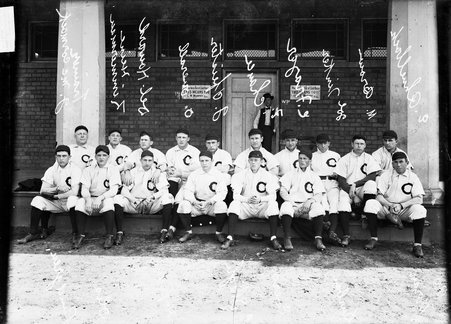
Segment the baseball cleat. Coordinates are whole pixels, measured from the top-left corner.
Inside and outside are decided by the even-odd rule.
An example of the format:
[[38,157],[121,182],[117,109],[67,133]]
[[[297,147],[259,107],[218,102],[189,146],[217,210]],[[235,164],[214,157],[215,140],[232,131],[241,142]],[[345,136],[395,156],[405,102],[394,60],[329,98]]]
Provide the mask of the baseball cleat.
[[369,241],[364,247],[365,250],[371,250],[375,248],[377,244],[377,240],[376,240],[372,238]]
[[167,232],[165,237],[166,241],[168,241],[172,240],[174,235],[174,231],[170,228]]
[[107,237],[105,241],[103,247],[104,245],[104,249],[110,249],[113,245],[113,235],[107,235]]
[[85,235],[79,235],[77,238],[75,243],[74,246],[75,249],[79,249],[85,237]]
[[342,242],[341,240],[335,232],[331,231],[329,234],[329,238],[330,240],[333,244],[341,246]]
[[187,232],[180,238],[179,239],[179,243],[183,243],[191,239],[192,239],[193,235],[192,233]]
[[121,245],[124,239],[124,233],[122,232],[117,232],[115,242],[116,245]]
[[159,237],[159,242],[162,244],[166,242],[167,238],[166,239],[167,233],[167,231],[165,230],[163,231],[161,231],[160,238]]
[[217,234],[215,234],[216,240],[220,243],[224,243],[226,240],[225,236],[221,233]]
[[326,248],[324,244],[323,243],[321,238],[315,238],[315,245],[316,249],[320,251],[324,251]]
[[278,242],[277,238],[271,240],[272,247],[276,250],[281,250],[282,248],[281,244]]
[[413,254],[418,258],[423,258],[424,256],[422,249],[422,246],[420,245],[415,245],[413,248]]
[[28,233],[24,238],[20,239],[17,240],[17,243],[20,244],[24,244],[29,242],[40,238],[40,234],[34,234]]
[[232,246],[235,245],[235,241],[233,240],[228,239],[221,245],[221,249],[227,249]]
[[78,238],[78,234],[76,233],[72,233],[72,239],[71,243],[72,249],[75,249],[75,246]]
[[341,246],[343,247],[347,247],[350,243],[350,235],[344,235],[342,240],[341,241]]
[[293,246],[291,240],[291,238],[285,238],[284,241],[284,249],[288,251],[289,251],[293,250]]

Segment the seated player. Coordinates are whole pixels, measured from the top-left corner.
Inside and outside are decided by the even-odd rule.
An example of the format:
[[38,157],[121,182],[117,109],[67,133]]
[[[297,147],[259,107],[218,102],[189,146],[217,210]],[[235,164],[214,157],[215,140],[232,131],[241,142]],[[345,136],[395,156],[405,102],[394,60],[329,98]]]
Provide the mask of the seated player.
[[104,245],[105,250],[111,248],[113,244],[114,210],[114,201],[113,199],[116,194],[121,183],[119,171],[116,166],[108,163],[109,153],[108,147],[104,145],[98,145],[95,150],[95,157],[96,163],[87,168],[83,171],[81,179],[82,187],[81,193],[83,197],[78,200],[75,208],[77,216],[77,224],[79,228],[79,236],[75,244],[75,249],[79,249],[85,237],[85,231],[87,216],[99,214],[103,217],[106,229],[107,236]]
[[[384,131],[382,136],[383,140],[383,146],[371,154],[373,157],[380,166],[382,170],[393,170],[392,163],[392,155],[396,152],[402,152],[406,154],[405,152],[397,147],[398,141],[398,137],[396,132],[392,130],[387,130],[389,131]],[[411,169],[414,167],[409,163],[408,167]]]
[[422,243],[423,229],[427,211],[422,205],[423,201],[424,191],[421,183],[417,175],[412,172],[408,167],[409,162],[407,156],[404,152],[395,152],[392,156],[393,169],[384,171],[378,179],[377,185],[378,193],[377,198],[368,200],[365,206],[365,211],[368,221],[368,227],[370,231],[371,238],[368,244],[365,245],[365,249],[370,250],[376,246],[377,240],[377,219],[391,218],[413,223],[414,240],[413,253],[416,257],[423,258]]
[[292,129],[288,129],[283,132],[283,138],[285,142],[285,148],[279,152],[275,154],[275,158],[276,158],[279,164],[279,172],[278,174],[279,178],[283,176],[290,171],[298,167],[298,158],[299,150],[297,149],[297,145],[298,141],[296,133]]
[[276,192],[278,189],[278,180],[276,176],[270,173],[260,166],[264,157],[259,150],[251,150],[248,155],[249,168],[233,175],[232,180],[233,200],[229,207],[228,212],[229,231],[226,242],[220,247],[226,249],[235,244],[234,239],[235,229],[238,219],[243,220],[255,217],[269,219],[270,231],[270,240],[273,248],[277,250],[282,248],[276,237],[277,231],[279,210],[276,199]]
[[334,243],[341,246],[341,241],[336,233],[336,229],[338,225],[338,214],[339,192],[340,191],[337,180],[337,177],[334,173],[335,168],[340,158],[339,154],[333,151],[329,150],[330,142],[330,137],[326,134],[319,134],[316,138],[317,151],[312,153],[311,167],[314,172],[319,175],[326,192],[322,197],[322,204],[328,215],[324,218],[328,218],[328,224],[330,224],[329,231],[329,239]]
[[[30,228],[30,233],[17,242],[21,244],[26,243],[36,239],[45,239],[48,235],[48,224],[50,213],[59,213],[69,211],[71,221],[73,236],[73,245],[74,243],[74,237],[78,232],[75,219],[75,208],[81,175],[81,170],[74,164],[70,163],[70,148],[65,145],[59,145],[55,150],[56,164],[47,169],[42,179],[42,184],[39,196],[34,197],[31,203]],[[42,231],[38,228],[41,220]]]
[[312,154],[310,150],[306,148],[301,148],[298,159],[299,167],[288,172],[280,179],[281,188],[280,189],[280,194],[284,201],[280,209],[280,215],[284,231],[284,248],[289,251],[293,249],[291,238],[291,226],[293,217],[301,217],[309,220],[313,222],[316,248],[320,251],[326,250],[322,240],[323,218],[325,214],[324,208],[321,204],[323,194],[325,190],[319,176],[311,170],[310,165]]
[[110,143],[106,146],[110,149],[109,163],[112,163],[117,166],[120,172],[124,171],[125,162],[132,152],[129,147],[121,143],[122,141],[121,131],[116,129],[110,131],[108,138],[109,142]]
[[235,173],[238,173],[244,170],[249,168],[249,163],[248,156],[251,151],[260,151],[263,157],[261,163],[262,168],[277,176],[279,171],[278,170],[278,162],[274,155],[262,147],[263,135],[262,131],[259,129],[251,129],[248,134],[250,142],[251,147],[240,153],[237,157],[234,162],[235,168]]
[[141,159],[139,165],[131,170],[132,184],[129,186],[123,186],[120,194],[114,197],[115,216],[117,233],[115,242],[118,246],[122,243],[124,234],[123,231],[123,219],[124,211],[133,214],[153,214],[162,211],[162,226],[160,238],[160,244],[166,241],[166,234],[170,224],[171,218],[171,211],[173,199],[168,190],[169,186],[165,174],[160,172],[158,179],[155,184],[152,179],[157,171],[154,161],[154,157],[151,151],[146,150],[141,153]]
[[342,246],[345,247],[349,245],[350,241],[349,221],[351,210],[351,204],[363,207],[368,199],[375,198],[377,192],[375,179],[380,169],[380,167],[371,155],[364,152],[366,145],[366,138],[361,135],[355,135],[351,141],[352,151],[341,158],[337,163],[335,171],[338,177],[338,182],[340,189],[340,193],[338,209],[339,213],[339,221],[343,231]]
[[184,227],[185,233],[179,240],[181,244],[192,238],[191,218],[195,218],[199,224],[213,222],[215,217],[216,225],[216,238],[221,243],[225,243],[225,238],[221,233],[227,218],[227,207],[224,201],[227,191],[225,180],[223,174],[214,167],[212,162],[213,154],[209,151],[202,151],[199,157],[201,168],[194,171],[190,174],[184,187],[184,200],[179,204],[177,212]]

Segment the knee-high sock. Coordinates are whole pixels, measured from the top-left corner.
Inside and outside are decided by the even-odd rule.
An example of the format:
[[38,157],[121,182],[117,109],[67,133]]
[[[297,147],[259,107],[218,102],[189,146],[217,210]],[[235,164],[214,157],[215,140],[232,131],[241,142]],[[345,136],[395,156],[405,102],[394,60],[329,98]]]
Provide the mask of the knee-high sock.
[[71,220],[72,233],[78,234],[77,220],[76,216],[75,207],[71,207],[73,208],[70,208],[69,212],[70,222]]
[[48,211],[43,211],[41,214],[41,227],[44,229],[48,229],[48,224],[50,216],[50,212]]
[[315,217],[311,219],[311,220],[313,224],[314,235],[317,236],[322,236],[323,222],[323,215],[322,215]]
[[179,217],[179,213],[178,215],[177,211],[179,204],[174,204],[171,210],[171,221],[170,225],[176,227],[178,223],[180,218]]
[[363,197],[362,205],[360,206],[365,206],[366,202],[371,199],[376,199],[376,195],[374,194],[364,194]]
[[103,218],[106,231],[106,234],[109,235],[113,235],[114,231],[114,222],[115,216],[114,211],[108,211],[101,214],[101,215]]
[[232,236],[233,237],[235,233],[236,223],[237,225],[238,219],[238,215],[233,213],[230,213],[228,217],[228,230],[229,228],[228,234]]
[[191,214],[185,214],[179,213],[179,217],[185,231],[187,231],[191,230]]
[[276,236],[277,233],[278,217],[277,215],[272,215],[274,216],[269,216],[270,233],[270,237],[275,236]]
[[348,212],[339,212],[339,218],[341,226],[343,231],[343,235],[350,235],[349,226],[350,213]]
[[368,223],[368,227],[371,237],[377,237],[378,232],[377,229],[377,215],[373,213],[365,213]]
[[220,214],[215,214],[216,220],[216,231],[218,232],[222,232],[224,225],[227,219],[227,214],[225,213],[218,213]]
[[39,227],[39,223],[41,219],[41,215],[43,214],[43,211],[42,211],[37,208],[32,206],[31,208],[30,217],[30,228],[29,232],[32,234],[38,234],[40,231]]
[[287,238],[291,238],[291,231],[292,217],[288,215],[282,215],[281,220],[282,220],[282,224],[284,232],[284,237]]
[[336,231],[338,224],[338,214],[334,213],[330,214],[329,215],[329,219],[331,223],[330,230],[332,232],[336,232]]
[[83,214],[85,213],[79,211],[75,211],[76,215],[77,223],[79,234],[83,235],[85,234],[85,230],[87,218],[87,214]]
[[413,220],[414,241],[416,243],[421,243],[422,241],[425,218],[423,218],[419,219]]
[[119,233],[119,231],[123,231],[123,223],[124,213],[124,209],[122,206],[118,204],[114,204],[114,209],[115,207],[114,214],[114,219],[116,227],[116,229]]
[[162,213],[162,229],[164,229],[168,230],[170,225],[171,225],[171,221],[172,217],[171,212],[172,208],[172,204],[167,204],[163,206]]

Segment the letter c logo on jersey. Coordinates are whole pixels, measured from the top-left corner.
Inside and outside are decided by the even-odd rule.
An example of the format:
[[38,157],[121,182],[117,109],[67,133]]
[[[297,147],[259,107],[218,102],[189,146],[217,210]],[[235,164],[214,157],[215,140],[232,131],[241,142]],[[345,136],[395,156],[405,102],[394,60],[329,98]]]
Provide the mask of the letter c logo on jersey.
[[154,183],[150,180],[148,180],[147,185],[147,189],[150,191],[155,191],[155,187],[156,188]]
[[264,193],[266,190],[266,183],[262,182],[258,182],[256,188],[259,193]]
[[215,166],[222,165],[222,162],[221,161],[217,161],[215,164]]
[[81,158],[81,159],[84,163],[88,163],[90,159],[90,156],[86,154],[84,154]]
[[311,182],[307,182],[304,187],[306,192],[309,193],[313,193],[313,184]]
[[189,165],[190,165],[192,157],[189,155],[185,156],[183,159],[183,163],[188,166]]
[[209,188],[212,192],[216,192],[217,182],[212,182],[211,184],[210,182]]
[[104,187],[108,189],[110,188],[109,181],[110,180],[106,179],[103,184],[104,184]]
[[71,186],[71,177],[70,176],[66,178],[65,183],[69,186]]
[[336,166],[336,162],[337,162],[335,158],[331,158],[327,160],[326,163],[329,167],[334,167]]
[[122,156],[118,156],[115,161],[116,161],[117,166],[118,165],[121,165],[123,163],[123,159],[124,159]]
[[267,169],[267,161],[264,157],[262,158],[261,167]]
[[299,160],[295,160],[293,163],[293,167],[296,169],[299,168]]
[[361,167],[360,169],[363,174],[367,175],[366,169],[367,165],[365,162]]
[[402,190],[404,194],[409,195],[413,194],[412,193],[413,184],[411,183],[406,183],[401,187],[401,191]]

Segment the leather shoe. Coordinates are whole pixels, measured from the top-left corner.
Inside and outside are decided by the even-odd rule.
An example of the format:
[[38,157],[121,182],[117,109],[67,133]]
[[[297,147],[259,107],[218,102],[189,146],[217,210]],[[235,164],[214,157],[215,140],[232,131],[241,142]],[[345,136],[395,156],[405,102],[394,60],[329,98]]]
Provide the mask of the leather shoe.
[[104,243],[104,249],[110,249],[113,245],[113,235],[107,235],[107,237]]
[[284,241],[284,249],[288,251],[289,251],[293,250],[293,246],[291,240],[291,238],[285,238]]
[[338,236],[335,232],[331,231],[329,234],[329,238],[332,243],[336,245],[339,245],[339,247],[342,243],[341,239]]
[[232,246],[235,245],[235,241],[234,240],[226,239],[226,241],[221,245],[221,249],[227,249]]
[[193,237],[193,234],[188,232],[186,232],[180,239],[179,237],[179,242],[182,243],[183,243],[189,240]]
[[72,249],[75,249],[75,246],[78,238],[78,234],[76,233],[72,233],[72,239],[71,243],[72,245]]
[[43,228],[41,233],[40,235],[40,239],[46,239],[49,235],[48,230],[44,228]]
[[117,232],[115,242],[116,245],[121,245],[124,239],[124,233],[122,232]]
[[40,234],[34,234],[28,233],[24,238],[20,239],[17,240],[17,243],[20,244],[24,244],[29,242],[40,238]]
[[377,244],[377,240],[376,240],[372,238],[369,241],[364,247],[365,250],[371,250],[375,248]]
[[170,228],[167,232],[165,236],[166,241],[169,241],[173,239],[174,235],[174,231]]
[[215,234],[216,238],[219,243],[224,243],[226,240],[225,236],[221,233],[217,234]]
[[415,245],[413,248],[413,254],[418,258],[423,258],[424,256],[422,249],[422,246],[420,245]]
[[272,247],[276,250],[281,250],[282,248],[281,244],[278,242],[277,238],[275,238],[271,240]]
[[159,242],[162,244],[166,242],[167,238],[166,239],[167,233],[167,231],[165,230],[163,231],[161,231],[160,238],[159,237]]
[[79,249],[82,243],[85,238],[85,235],[79,235],[77,238],[75,243],[74,246],[75,249]]
[[341,241],[342,248],[343,247],[347,247],[350,243],[350,237],[349,235],[345,235]]
[[324,244],[323,243],[321,238],[315,238],[315,245],[316,249],[320,251],[324,251],[326,248]]

